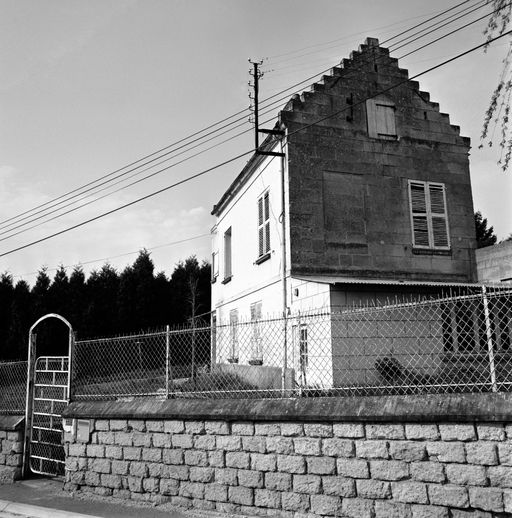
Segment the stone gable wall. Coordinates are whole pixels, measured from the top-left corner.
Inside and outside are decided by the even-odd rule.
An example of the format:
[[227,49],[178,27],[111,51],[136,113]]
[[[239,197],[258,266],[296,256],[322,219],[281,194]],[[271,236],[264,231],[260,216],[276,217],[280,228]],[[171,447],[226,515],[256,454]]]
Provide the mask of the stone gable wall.
[[0,426],[0,484],[11,483],[21,478],[22,463],[23,457],[23,430],[2,429]]
[[295,518],[329,516],[363,518],[424,518],[503,517],[512,515],[512,422],[475,423],[355,422],[226,421],[222,420],[140,419],[93,419],[89,442],[78,442],[74,436],[66,433],[66,488],[127,499],[148,501],[234,513]]

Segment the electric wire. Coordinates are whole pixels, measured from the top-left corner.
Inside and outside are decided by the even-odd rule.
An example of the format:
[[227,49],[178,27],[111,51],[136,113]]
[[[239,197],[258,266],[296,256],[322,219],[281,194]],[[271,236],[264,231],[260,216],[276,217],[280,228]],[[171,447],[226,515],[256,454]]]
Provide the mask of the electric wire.
[[[257,150],[253,149],[225,161],[151,193],[131,201],[116,208],[74,225],[26,244],[2,253],[0,255],[2,257],[27,248],[34,245],[63,234],[126,208],[176,187],[208,173],[256,151]],[[401,81],[349,106],[321,118],[312,123],[305,125],[290,133],[286,137],[288,143],[290,137],[311,127],[319,124],[324,121],[365,102],[370,99],[387,92],[419,77],[433,71],[446,65],[492,43],[504,37],[512,34],[512,29],[456,55],[421,72]]]

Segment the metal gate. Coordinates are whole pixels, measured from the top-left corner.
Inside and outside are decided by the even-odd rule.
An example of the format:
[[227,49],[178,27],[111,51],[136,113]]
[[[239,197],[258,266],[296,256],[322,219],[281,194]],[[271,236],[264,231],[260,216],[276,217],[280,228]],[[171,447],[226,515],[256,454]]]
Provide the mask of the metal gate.
[[35,361],[32,412],[32,423],[29,446],[30,469],[33,473],[55,476],[64,475],[65,457],[63,443],[62,413],[67,405],[68,399],[69,356],[59,357],[40,357]]
[[[29,334],[28,381],[25,420],[26,418],[23,475],[25,478],[31,470],[34,473],[51,476],[63,476],[65,472],[65,456],[63,442],[63,423],[62,414],[69,401],[74,336],[72,328],[68,321],[59,315],[55,314],[48,314],[37,321],[31,328]],[[66,324],[69,329],[69,337],[68,356],[43,356],[36,358],[36,336],[33,331],[38,324],[48,318],[57,318]]]

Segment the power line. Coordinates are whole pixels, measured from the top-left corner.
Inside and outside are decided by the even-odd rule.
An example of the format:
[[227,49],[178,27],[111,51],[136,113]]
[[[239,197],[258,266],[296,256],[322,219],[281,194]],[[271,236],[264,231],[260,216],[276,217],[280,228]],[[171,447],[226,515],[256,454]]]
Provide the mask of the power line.
[[[99,215],[55,233],[0,254],[0,258],[29,247],[75,229],[140,202],[199,177],[254,152],[254,148],[224,162],[163,188]],[[295,134],[305,130],[339,114],[365,102],[370,99],[387,92],[432,71],[442,67],[475,51],[486,46],[495,41],[511,34],[512,30],[503,33],[485,42],[463,52],[453,57],[380,91],[359,101],[357,101],[349,107],[344,108],[319,119],[313,123],[308,124],[294,131],[287,135],[287,139]]]

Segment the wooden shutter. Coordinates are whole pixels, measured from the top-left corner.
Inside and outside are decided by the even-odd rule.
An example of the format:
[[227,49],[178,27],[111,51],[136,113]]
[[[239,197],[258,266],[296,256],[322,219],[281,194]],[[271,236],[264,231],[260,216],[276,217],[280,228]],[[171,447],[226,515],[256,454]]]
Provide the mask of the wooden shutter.
[[224,233],[224,278],[226,279],[231,277],[232,273],[232,231],[231,227]]
[[425,183],[421,182],[410,182],[410,200],[413,240],[413,246],[422,247],[429,247],[430,243],[429,236],[427,206]]
[[378,135],[385,136],[396,136],[395,117],[395,110],[392,105],[376,104],[377,130]]
[[444,185],[440,184],[429,184],[430,213],[431,213],[433,247],[445,248],[449,246],[449,240],[447,216],[446,211],[445,194]]
[[270,225],[269,202],[269,194],[267,191],[264,196],[263,204],[264,206],[264,253],[268,253],[270,250]]

